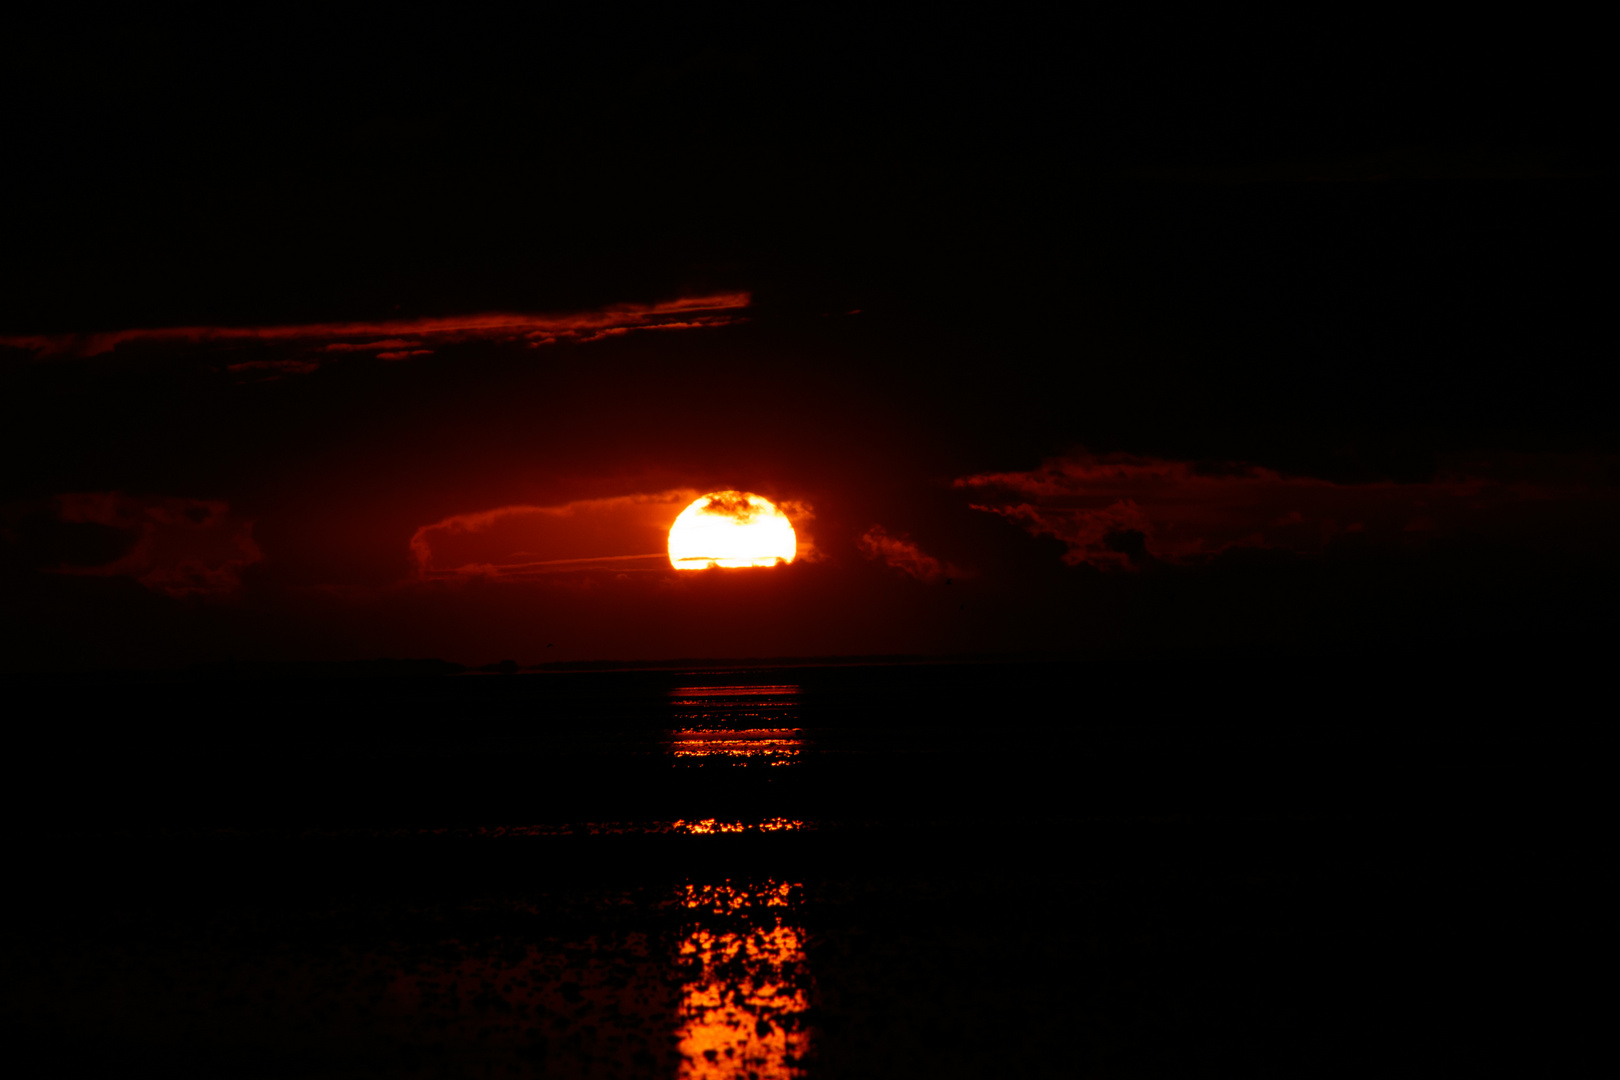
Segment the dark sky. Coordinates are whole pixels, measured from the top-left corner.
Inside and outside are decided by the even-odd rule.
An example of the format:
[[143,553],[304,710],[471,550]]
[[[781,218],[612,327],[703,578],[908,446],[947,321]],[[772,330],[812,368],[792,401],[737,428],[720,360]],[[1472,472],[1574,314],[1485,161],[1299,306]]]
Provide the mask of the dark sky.
[[[1363,22],[991,22],[937,17],[901,24],[639,19],[411,22],[384,13],[349,23],[76,21],[10,27],[0,132],[9,160],[0,325],[5,666],[19,670],[433,655],[466,662],[1025,651],[1536,647],[1598,634],[1615,597],[1617,445],[1611,331],[1600,318],[1613,248],[1611,165],[1592,28],[1514,24],[1423,27]],[[654,551],[674,499],[726,488],[755,491],[789,507],[807,555],[788,568],[689,575],[618,558]]]

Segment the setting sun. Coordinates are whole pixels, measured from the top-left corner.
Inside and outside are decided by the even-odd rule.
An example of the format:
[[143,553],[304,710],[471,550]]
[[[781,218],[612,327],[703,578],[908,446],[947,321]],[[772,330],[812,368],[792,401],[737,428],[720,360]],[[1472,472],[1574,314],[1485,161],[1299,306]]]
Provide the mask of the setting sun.
[[787,517],[771,502],[757,495],[735,491],[706,494],[686,507],[671,526],[668,543],[670,561],[676,569],[704,569],[710,567],[750,567],[773,566],[780,562],[792,562],[796,553],[796,535]]

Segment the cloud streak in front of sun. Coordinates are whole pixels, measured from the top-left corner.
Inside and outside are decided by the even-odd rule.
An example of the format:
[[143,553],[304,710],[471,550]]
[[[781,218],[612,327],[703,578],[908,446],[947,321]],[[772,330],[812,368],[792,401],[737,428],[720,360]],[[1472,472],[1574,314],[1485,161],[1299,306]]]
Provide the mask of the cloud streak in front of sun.
[[416,530],[409,543],[418,580],[460,580],[476,578],[511,582],[593,570],[668,571],[667,536],[672,520],[700,494],[692,488],[576,501],[552,506],[514,505],[452,515]]

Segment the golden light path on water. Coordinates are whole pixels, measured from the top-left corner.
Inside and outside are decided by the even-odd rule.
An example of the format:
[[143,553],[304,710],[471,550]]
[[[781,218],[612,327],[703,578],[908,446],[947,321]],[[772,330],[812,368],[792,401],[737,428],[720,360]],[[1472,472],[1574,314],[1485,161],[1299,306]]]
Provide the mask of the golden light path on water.
[[691,931],[679,947],[679,961],[690,974],[682,987],[681,1024],[677,1031],[682,1080],[714,1080],[738,1077],[777,1080],[800,1076],[800,1063],[810,1050],[812,1035],[805,1016],[810,1006],[809,977],[805,962],[804,930],[782,918],[790,907],[793,885],[773,882],[751,890],[728,884],[717,886],[686,885],[683,901],[687,908],[711,915],[745,916],[753,926],[742,932],[701,928]]
[[800,729],[792,725],[797,718],[796,700],[800,688],[794,684],[682,687],[670,691],[674,725],[666,734],[665,749],[676,758],[725,760],[748,761],[776,766],[790,764],[799,758],[805,746]]
[[711,568],[767,567],[792,562],[797,552],[797,537],[787,517],[771,501],[748,492],[724,491],[704,495],[685,508],[671,526],[668,541],[669,559],[677,570],[697,570]]
[[[682,1080],[748,1077],[757,1080],[785,1080],[802,1074],[798,1064],[810,1050],[811,1032],[806,1021],[810,990],[803,929],[789,920],[795,887],[778,881],[751,888],[725,885],[686,885],[683,904],[711,918],[744,919],[741,929],[703,925],[690,931],[679,947],[679,962],[689,974],[682,987],[681,1022],[678,1033]],[[799,686],[792,684],[679,687],[669,692],[675,727],[667,733],[666,751],[693,764],[790,765],[798,758],[805,744],[797,727]],[[682,831],[701,834],[795,831],[804,823],[778,817],[756,825],[708,819],[676,823]]]

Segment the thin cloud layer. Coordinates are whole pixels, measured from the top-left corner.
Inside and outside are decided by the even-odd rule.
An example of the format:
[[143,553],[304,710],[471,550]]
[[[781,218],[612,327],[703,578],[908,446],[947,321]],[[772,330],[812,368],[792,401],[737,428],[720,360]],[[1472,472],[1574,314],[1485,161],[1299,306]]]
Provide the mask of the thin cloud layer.
[[1196,563],[1236,548],[1273,548],[1308,554],[1351,543],[1409,547],[1443,535],[1481,535],[1548,527],[1555,508],[1603,509],[1603,515],[1584,514],[1587,523],[1609,522],[1615,505],[1615,489],[1600,479],[1607,471],[1586,458],[1547,458],[1539,462],[1479,462],[1429,483],[1340,484],[1314,478],[1287,476],[1259,466],[1174,461],[1118,454],[1103,457],[1081,454],[1026,472],[986,473],[959,478],[954,485],[973,496],[972,508],[1007,518],[1034,534],[1054,537],[1066,544],[1065,563],[1120,569],[1151,562]]
[[752,300],[748,292],[705,295],[649,305],[621,304],[590,311],[555,314],[496,313],[442,318],[251,327],[178,327],[135,329],[97,333],[0,336],[0,345],[29,351],[36,359],[59,357],[91,357],[107,354],[126,344],[285,344],[309,348],[291,371],[312,370],[345,354],[368,353],[384,360],[400,360],[430,354],[435,346],[471,341],[521,342],[533,348],[564,341],[587,342],[640,330],[712,327],[733,323]]
[[116,492],[61,494],[55,501],[60,521],[70,524],[92,524],[123,532],[130,542],[126,551],[115,560],[97,565],[62,564],[51,568],[55,573],[103,577],[130,577],[151,590],[173,597],[224,598],[239,590],[243,569],[262,560],[262,552],[252,536],[253,523],[233,516],[226,502],[179,497],[135,497]]
[[691,489],[578,501],[555,506],[516,505],[451,516],[417,529],[409,542],[418,577],[424,580],[465,579],[521,580],[588,570],[610,569],[620,571],[668,570],[667,537],[671,523],[700,493]]

